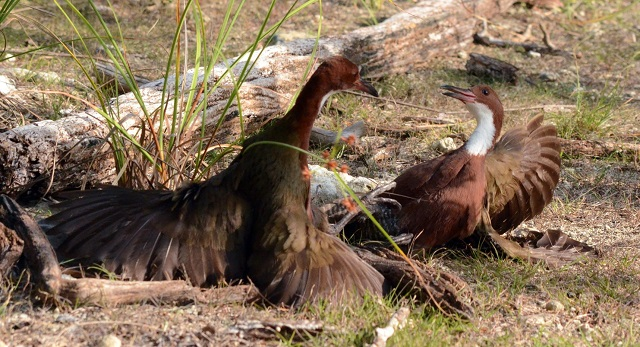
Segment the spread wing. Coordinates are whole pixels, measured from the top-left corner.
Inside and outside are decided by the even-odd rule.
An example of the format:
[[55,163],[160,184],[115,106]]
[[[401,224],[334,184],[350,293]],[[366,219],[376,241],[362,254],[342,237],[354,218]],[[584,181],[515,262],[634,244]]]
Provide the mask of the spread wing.
[[268,224],[264,235],[254,246],[254,250],[249,260],[248,271],[249,275],[268,301],[296,307],[304,303],[322,299],[332,302],[343,302],[348,299],[360,298],[367,293],[374,295],[383,295],[384,279],[380,273],[361,259],[341,240],[318,229],[308,219],[303,209],[288,208],[275,214]]
[[203,183],[194,183],[175,191],[139,191],[110,186],[99,190],[69,192],[66,197],[73,198],[59,204],[60,211],[42,222],[61,259],[75,259],[87,264],[103,262],[107,270],[121,274],[126,278],[137,280],[162,280],[182,276],[186,277],[195,285],[215,284],[220,281],[244,278],[246,259],[246,239],[250,225],[249,210],[247,202],[227,185],[221,184],[221,179],[215,177]]
[[541,213],[543,209],[552,199],[554,190],[558,182],[560,173],[560,145],[555,126],[551,125],[542,125],[543,115],[532,118],[527,126],[514,128],[505,133],[496,144],[493,151],[488,154],[486,160],[487,198],[491,221],[494,229],[502,233],[517,227],[522,222],[528,220]]

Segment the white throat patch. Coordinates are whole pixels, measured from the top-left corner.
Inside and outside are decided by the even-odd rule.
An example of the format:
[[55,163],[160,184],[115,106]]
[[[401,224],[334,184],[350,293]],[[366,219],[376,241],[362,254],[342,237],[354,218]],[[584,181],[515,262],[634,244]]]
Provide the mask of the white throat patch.
[[335,94],[338,91],[332,91],[323,96],[323,97],[320,104],[319,110],[321,110],[325,103],[331,95]]
[[494,125],[493,116],[493,112],[485,104],[479,103],[467,103],[466,106],[470,113],[476,118],[477,126],[475,130],[471,135],[469,139],[464,146],[467,152],[473,155],[486,155],[492,145],[496,130]]

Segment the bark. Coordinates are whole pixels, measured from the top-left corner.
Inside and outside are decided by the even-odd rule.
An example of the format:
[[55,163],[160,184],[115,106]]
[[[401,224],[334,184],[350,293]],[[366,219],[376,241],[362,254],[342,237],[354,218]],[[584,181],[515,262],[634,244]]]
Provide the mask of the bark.
[[6,276],[22,254],[24,243],[16,234],[14,230],[7,228],[4,224],[0,224],[0,280]]
[[[338,54],[343,55],[363,66],[363,74],[370,77],[401,73],[427,65],[434,57],[449,54],[470,43],[478,18],[488,18],[507,9],[515,1],[511,0],[456,0],[434,1],[423,1],[375,26],[362,28],[342,36],[322,39],[319,44],[318,55],[319,59]],[[110,152],[100,139],[105,138],[109,130],[96,110],[89,110],[71,115],[59,121],[42,121],[0,134],[0,192],[16,195],[34,186],[42,193],[49,189],[56,191],[69,186],[77,186],[85,182],[105,182],[114,176],[113,163],[108,160],[97,160],[97,156],[103,156]],[[283,112],[300,83],[314,46],[314,40],[304,39],[281,45],[267,47],[247,77],[239,92],[246,129],[254,130],[276,115]],[[231,78],[225,77],[220,87],[206,98],[206,123],[209,128],[219,120],[232,88]],[[117,114],[129,117],[123,124],[132,128],[144,116],[135,98],[129,92],[110,104],[118,107]],[[238,137],[239,129],[238,105],[234,102],[225,116],[223,129],[216,136],[215,141],[224,143]],[[156,110],[160,107],[162,81],[154,81],[142,87],[142,97],[148,110]],[[209,83],[217,81],[225,70],[224,63],[216,67]],[[243,67],[243,57],[232,72],[237,76]],[[174,80],[169,79],[169,90],[173,90]],[[201,80],[203,71],[196,71]],[[190,81],[192,75],[186,75],[186,81]],[[55,180],[48,179],[55,172]]]
[[368,263],[381,273],[393,288],[403,295],[414,297],[419,301],[427,303],[445,314],[458,316],[465,319],[471,319],[474,315],[473,307],[469,303],[471,296],[470,290],[467,283],[453,274],[437,270],[429,265],[413,261],[413,266],[397,254],[385,248],[380,248],[375,250],[378,254],[363,248],[353,248],[364,261]]
[[481,54],[471,53],[470,57],[465,66],[466,69],[469,74],[481,77],[486,77],[501,81],[507,82],[515,85],[518,81],[517,71],[519,70],[516,66],[501,60]]
[[58,296],[74,304],[112,305],[125,304],[133,304],[145,301],[150,301],[155,303],[184,304],[192,302],[200,302],[215,305],[221,305],[246,302],[252,300],[259,295],[256,287],[249,285],[241,285],[225,287],[204,289],[192,286],[183,280],[161,281],[125,281],[85,278],[64,278],[60,292]]
[[18,235],[24,242],[24,249],[23,254],[32,273],[33,279],[38,289],[47,294],[56,296],[58,294],[62,283],[61,275],[61,271],[53,248],[47,239],[44,233],[35,221],[12,199],[4,195],[0,196],[0,222],[8,228],[15,230]]

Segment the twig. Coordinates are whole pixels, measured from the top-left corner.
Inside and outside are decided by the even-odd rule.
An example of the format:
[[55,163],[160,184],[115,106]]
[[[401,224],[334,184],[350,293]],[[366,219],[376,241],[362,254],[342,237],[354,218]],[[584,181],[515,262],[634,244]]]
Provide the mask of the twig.
[[337,139],[338,134],[336,132],[324,129],[317,127],[313,127],[311,133],[310,138],[310,142],[315,145],[322,147],[330,146],[335,144],[337,140],[344,142],[342,138],[348,138],[353,135],[357,140],[365,133],[366,127],[364,121],[361,120],[347,127],[342,130],[341,135],[341,139]]
[[403,295],[411,296],[434,307],[446,315],[457,315],[464,319],[472,319],[475,310],[466,302],[471,296],[468,284],[458,277],[450,273],[439,271],[429,265],[405,258],[398,254],[385,248],[376,248],[377,255],[370,250],[357,247],[353,249],[358,256],[372,266],[383,275],[390,285]]
[[[343,92],[346,93],[350,93],[361,97],[374,99],[392,103],[399,105],[446,115],[468,114],[468,111],[447,111],[399,101],[392,99],[379,97],[375,97],[367,94],[361,94],[354,92],[348,91]],[[553,104],[549,105],[538,105],[521,107],[509,108],[504,109],[505,112],[528,110],[542,109],[547,110],[560,109],[564,108],[573,109],[577,107],[574,105]],[[429,118],[435,121],[432,123],[439,123],[446,124],[447,120],[435,118]]]
[[[343,230],[346,225],[356,216],[362,212],[362,210],[357,204],[354,209],[349,211],[345,208],[343,208],[341,203],[335,203],[333,204],[329,204],[322,209],[326,212],[333,209],[343,209],[343,211],[341,212],[348,211],[340,220],[339,222],[334,224],[331,234],[335,235],[339,233]],[[395,181],[387,184],[380,186],[371,191],[361,198],[362,202],[368,205],[374,204],[377,200],[379,195],[390,190],[394,188],[396,184]],[[400,209],[399,203],[393,200],[398,206]],[[387,201],[391,199],[384,199]]]
[[335,332],[338,328],[331,326],[327,326],[321,322],[305,320],[299,320],[290,322],[282,321],[269,322],[269,321],[250,320],[238,322],[234,325],[227,328],[226,333],[240,336],[242,338],[249,337],[255,339],[270,339],[277,338],[281,336],[285,336],[289,339],[300,341],[325,332]]
[[483,29],[479,32],[473,35],[474,43],[487,46],[502,47],[522,47],[526,52],[533,51],[543,54],[562,56],[566,58],[572,58],[575,56],[570,52],[556,48],[551,42],[551,40],[547,31],[543,29],[543,34],[546,38],[545,40],[544,38],[545,46],[543,46],[529,42],[517,42],[497,39],[490,36],[487,29],[486,21],[485,20]]
[[385,347],[388,339],[398,330],[403,328],[410,314],[410,310],[406,307],[402,307],[394,313],[385,327],[375,329],[375,336],[372,344],[368,345],[370,347]]
[[541,24],[540,22],[539,27],[543,34],[543,41],[546,46],[553,50],[555,50],[557,49],[555,45],[555,44],[552,43],[551,40],[550,36],[546,29],[546,28],[542,22]]

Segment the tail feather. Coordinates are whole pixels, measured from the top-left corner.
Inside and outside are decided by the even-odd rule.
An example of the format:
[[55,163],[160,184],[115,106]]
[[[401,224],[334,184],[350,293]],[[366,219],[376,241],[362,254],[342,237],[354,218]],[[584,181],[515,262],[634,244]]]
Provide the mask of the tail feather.
[[383,295],[385,285],[383,276],[372,267],[359,258],[349,247],[336,237],[320,232],[316,237],[316,244],[322,244],[322,249],[315,249],[308,247],[299,252],[284,252],[280,255],[267,252],[255,253],[249,261],[249,268],[250,276],[261,290],[267,300],[276,304],[283,304],[296,307],[304,303],[325,299],[329,302],[344,302],[344,300],[361,298],[367,293],[374,295]]

